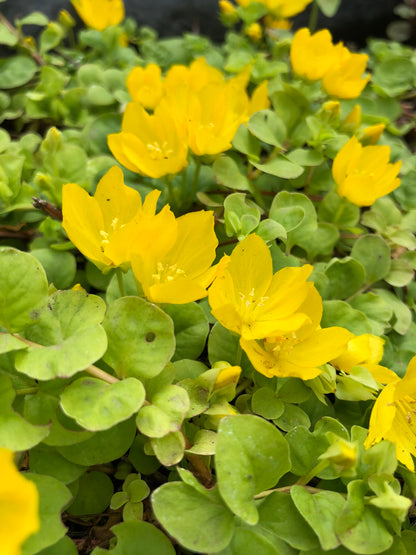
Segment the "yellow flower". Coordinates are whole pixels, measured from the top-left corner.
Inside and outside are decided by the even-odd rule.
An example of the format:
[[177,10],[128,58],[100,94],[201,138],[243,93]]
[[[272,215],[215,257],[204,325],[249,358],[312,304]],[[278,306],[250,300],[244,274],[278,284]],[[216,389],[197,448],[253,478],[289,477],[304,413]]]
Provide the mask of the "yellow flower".
[[341,129],[351,133],[353,133],[357,130],[361,123],[361,109],[360,105],[355,105],[343,121],[342,124]]
[[213,315],[223,326],[249,340],[291,333],[310,321],[309,315],[299,309],[315,287],[306,281],[313,269],[309,264],[299,268],[284,268],[273,275],[271,254],[265,242],[258,236],[253,233],[236,246],[228,260],[228,264],[219,273],[209,290],[209,301]]
[[163,86],[165,94],[177,94],[178,88],[190,88],[195,91],[199,91],[209,84],[222,84],[226,81],[221,71],[214,67],[207,64],[205,58],[201,57],[191,63],[189,67],[184,65],[173,65],[166,74],[163,82]]
[[291,17],[305,10],[307,5],[313,1],[311,0],[237,0],[238,4],[243,7],[247,7],[251,3],[255,2],[265,5],[270,13],[280,18],[286,18]]
[[174,220],[174,216],[167,206],[155,217],[156,203],[161,191],[153,191],[148,194],[143,204],[139,193],[133,189],[124,185],[123,174],[119,167],[113,166],[98,183],[94,197],[90,196],[86,191],[76,184],[67,184],[63,186],[62,196],[63,226],[69,238],[79,250],[99,268],[104,271],[120,266],[125,268],[129,266],[131,244],[138,240],[144,225],[149,228],[149,221],[155,220],[156,224],[166,218]]
[[397,176],[401,167],[401,161],[391,164],[389,163],[390,153],[390,148],[384,145],[363,147],[359,142],[356,137],[352,137],[337,154],[334,160],[332,170],[333,177],[337,185],[337,191],[340,196],[359,206],[371,206],[376,199],[388,194],[400,185],[400,180]]
[[228,0],[219,0],[219,6],[221,13],[221,15],[227,17],[225,18],[229,18],[230,21],[234,21],[238,20],[238,18],[235,6]]
[[241,366],[231,366],[227,363],[223,362],[219,362],[214,365],[213,368],[217,368],[221,365],[222,367],[219,372],[214,383],[213,392],[231,385],[235,387],[238,382],[241,372]]
[[245,28],[245,32],[248,37],[251,38],[254,42],[258,42],[262,37],[263,31],[262,33],[262,28],[260,24],[256,22],[254,22]]
[[126,85],[132,99],[146,108],[153,110],[160,101],[163,95],[163,87],[161,75],[161,68],[156,64],[150,64],[145,67],[135,67],[129,74],[126,81]]
[[377,382],[384,384],[393,382],[397,380],[397,374],[387,368],[380,365],[379,364],[383,356],[383,350],[384,340],[372,334],[364,334],[357,336],[351,333],[345,350],[337,357],[331,361],[331,364],[345,373],[349,373],[356,366],[362,366],[366,368]]
[[329,69],[325,73],[322,78],[322,84],[327,93],[338,98],[350,99],[358,97],[361,93],[370,79],[371,76],[363,77],[369,57],[365,54],[360,54],[352,53],[339,42],[334,48],[336,59]]
[[325,74],[336,62],[337,56],[330,32],[326,29],[316,32],[312,36],[307,28],[302,28],[295,33],[291,44],[290,57],[292,66],[295,73],[310,80],[317,80],[322,78]]
[[101,31],[112,25],[118,25],[123,19],[125,14],[123,0],[71,0],[71,2],[80,17],[86,25],[94,29]]
[[145,295],[151,302],[181,304],[191,302],[205,297],[207,293],[207,288],[214,276],[211,265],[215,258],[215,250],[218,243],[214,230],[214,218],[212,212],[201,211],[186,214],[173,221],[168,221],[152,234],[147,234],[148,239],[147,243],[138,240],[131,258],[133,271],[135,278],[141,285]]
[[249,115],[251,115],[258,111],[270,108],[270,101],[268,95],[268,82],[269,81],[265,80],[255,88],[251,96],[249,106]]
[[202,89],[189,95],[188,116],[187,127],[189,148],[197,155],[214,155],[228,150],[240,124],[247,121],[249,102],[248,97],[244,89],[235,82],[231,80],[223,84],[210,83]]
[[369,427],[369,432],[364,446],[368,448],[384,439],[396,444],[396,458],[412,471],[416,470],[411,456],[416,456],[416,355],[410,362],[404,377],[386,385],[378,397],[372,410]]
[[116,159],[128,169],[154,178],[159,178],[168,174],[175,174],[181,171],[187,164],[187,148],[186,141],[165,105],[161,103],[157,106],[153,115],[149,115],[140,104],[132,102],[128,104],[123,116],[121,133],[112,134],[108,135],[108,145]]
[[20,555],[22,543],[31,535],[39,530],[40,524],[38,512],[39,510],[39,498],[38,491],[34,483],[25,478],[23,474],[19,473],[14,463],[12,452],[4,448],[0,448],[0,469],[1,473],[0,488],[0,542],[2,555]]
[[240,343],[255,369],[267,377],[296,377],[306,380],[313,379],[321,373],[320,366],[326,363],[345,349],[350,333],[345,329],[338,327],[333,327],[322,329],[318,326],[322,316],[322,300],[316,289],[312,286],[303,302],[298,308],[298,313],[307,316],[308,320],[302,327],[290,332],[264,338],[262,341],[240,339]]
[[269,15],[267,15],[264,19],[264,24],[268,29],[275,30],[290,30],[292,26],[292,22],[290,20],[286,19],[281,19],[279,18],[277,19]]
[[366,127],[358,133],[358,137],[360,141],[363,145],[373,145],[377,143],[385,129],[385,124],[381,123]]

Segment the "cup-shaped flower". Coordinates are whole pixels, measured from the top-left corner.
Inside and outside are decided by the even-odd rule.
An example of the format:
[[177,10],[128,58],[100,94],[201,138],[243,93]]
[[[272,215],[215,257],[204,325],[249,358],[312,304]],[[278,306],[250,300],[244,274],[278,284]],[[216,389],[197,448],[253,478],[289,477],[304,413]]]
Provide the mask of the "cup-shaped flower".
[[337,154],[333,162],[332,173],[337,186],[337,191],[340,196],[359,206],[371,206],[375,200],[391,192],[400,185],[400,180],[397,176],[401,167],[401,160],[393,164],[389,163],[390,155],[390,147],[383,145],[367,146],[363,147],[356,137],[352,137]]
[[165,104],[157,106],[153,115],[148,114],[141,104],[129,102],[124,113],[122,123],[122,129],[120,133],[108,135],[108,145],[116,159],[129,170],[154,178],[159,178],[169,174],[175,174],[181,171],[187,164],[187,147],[186,140]]
[[171,94],[175,95],[178,89],[183,87],[198,91],[210,84],[223,84],[225,80],[223,73],[215,67],[211,66],[207,63],[205,58],[201,57],[192,62],[189,66],[181,65],[174,65],[169,69],[164,78],[163,85],[165,95]]
[[252,234],[239,243],[233,251],[226,266],[222,268],[209,290],[209,301],[213,315],[223,326],[249,340],[283,335],[295,331],[310,321],[310,317],[301,307],[314,287],[312,283],[306,281],[313,268],[309,265],[297,268],[284,268],[273,275],[272,260],[269,249],[264,241],[259,236]]
[[385,367],[379,364],[383,356],[383,351],[384,339],[369,333],[356,336],[351,333],[345,350],[337,357],[330,361],[333,366],[345,373],[349,373],[356,366],[361,366],[366,368],[378,383],[384,384],[393,382],[397,380],[397,374]]
[[142,231],[143,225],[149,226],[148,220],[162,221],[166,218],[175,220],[173,214],[167,206],[155,217],[156,203],[161,191],[153,191],[148,194],[143,204],[139,193],[133,189],[125,185],[122,170],[117,166],[113,166],[99,182],[93,197],[78,185],[72,183],[64,185],[62,192],[63,202],[62,206],[63,218],[62,224],[69,238],[80,251],[104,272],[119,266],[126,268],[130,265],[130,251],[132,244],[136,242]]
[[187,115],[187,129],[189,147],[195,155],[214,155],[225,151],[232,147],[231,142],[235,135],[239,126],[248,119],[249,100],[246,92],[238,83],[231,80],[223,84],[210,83],[198,91],[189,91]]
[[322,315],[322,299],[315,288],[311,287],[303,303],[298,309],[299,313],[308,316],[308,322],[300,328],[286,333],[268,337],[261,340],[249,340],[241,338],[240,343],[255,369],[267,377],[295,377],[305,380],[313,379],[321,373],[320,366],[326,363],[345,349],[350,333],[342,327],[333,327],[321,329],[319,325]]
[[101,31],[112,25],[118,25],[123,19],[125,14],[124,5],[122,0],[71,0],[71,2],[80,17],[86,25],[94,29]]
[[1,553],[4,555],[17,555],[21,553],[20,547],[29,536],[38,531],[40,526],[39,515],[39,495],[35,484],[26,478],[19,472],[14,463],[14,454],[9,450],[4,448],[0,448],[0,470],[1,474],[0,487],[0,512],[1,516],[0,525],[0,537]]
[[326,29],[316,32],[312,36],[307,28],[302,28],[295,32],[291,45],[290,56],[292,67],[295,73],[309,80],[320,80],[336,61],[337,57],[330,32]]
[[161,303],[183,304],[203,298],[207,295],[207,288],[214,276],[211,265],[215,258],[215,252],[218,242],[214,230],[214,218],[212,212],[201,211],[185,214],[173,222],[169,222],[149,236],[149,243],[138,241],[132,256],[132,267],[135,278],[140,284],[146,297],[152,302]]
[[133,101],[138,103],[145,107],[145,108],[153,110],[157,105],[163,96],[163,83],[161,75],[161,68],[156,64],[151,63],[144,68],[139,66],[134,68],[129,74],[126,80],[126,85],[129,93]]
[[373,407],[370,419],[369,432],[364,446],[368,448],[384,439],[390,441],[396,445],[396,458],[412,471],[416,469],[411,455],[416,456],[416,356],[411,359],[404,377],[386,385],[378,397]]
[[365,54],[352,53],[340,43],[334,47],[334,52],[336,57],[335,61],[322,77],[322,85],[328,94],[337,98],[350,99],[357,98],[361,93],[370,79],[370,75],[363,77],[369,57]]

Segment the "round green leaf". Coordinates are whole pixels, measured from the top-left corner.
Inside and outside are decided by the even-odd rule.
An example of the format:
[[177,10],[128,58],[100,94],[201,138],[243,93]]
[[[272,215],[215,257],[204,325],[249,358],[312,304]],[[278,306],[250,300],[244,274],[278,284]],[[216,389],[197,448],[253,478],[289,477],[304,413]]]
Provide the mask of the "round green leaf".
[[35,320],[38,315],[30,313],[46,301],[48,285],[46,275],[42,267],[34,257],[10,247],[0,247],[0,325],[13,332],[20,331]]
[[17,55],[1,61],[0,66],[0,89],[9,89],[19,87],[30,81],[37,71],[38,67],[35,61],[30,56]]
[[30,471],[39,474],[43,474],[51,476],[59,480],[64,484],[68,484],[77,480],[85,471],[87,467],[75,464],[67,460],[53,448],[41,443],[29,451],[29,467]]
[[264,164],[258,163],[251,161],[254,166],[265,173],[279,177],[285,179],[294,179],[298,177],[304,173],[304,168],[298,164],[290,161],[285,155],[279,155]]
[[292,404],[285,404],[284,410],[281,416],[274,420],[274,423],[281,429],[285,431],[289,431],[293,429],[298,426],[304,426],[307,428],[309,428],[311,424],[308,414],[296,405]]
[[76,261],[74,255],[68,252],[59,251],[49,248],[42,248],[31,251],[31,253],[42,265],[46,273],[48,281],[54,284],[57,289],[65,289],[71,286],[75,277],[76,269]]
[[175,555],[175,549],[163,532],[150,523],[146,522],[129,521],[118,524],[112,527],[111,530],[117,538],[117,545],[110,550],[106,550],[98,547],[93,551],[94,555]]
[[183,421],[190,407],[189,397],[185,389],[175,385],[167,385],[156,393],[151,399],[151,405],[147,405],[142,407],[137,416],[136,421],[137,426],[141,433],[149,437],[160,438],[167,435],[168,433],[180,430]]
[[321,322],[321,327],[339,326],[344,327],[354,334],[359,335],[372,332],[371,324],[364,313],[351,307],[347,302],[338,300],[323,301],[323,314]]
[[148,439],[142,435],[138,434],[134,440],[129,452],[128,458],[138,473],[145,474],[145,475],[152,474],[160,467],[160,463],[156,457],[149,455],[145,454],[144,450],[144,446]]
[[79,480],[79,486],[77,494],[74,500],[67,509],[67,512],[72,515],[80,515],[99,514],[106,510],[109,505],[114,490],[111,478],[102,472],[96,471],[84,473]]
[[132,376],[140,379],[153,377],[159,374],[173,355],[175,348],[175,342],[173,322],[169,316],[158,307],[138,297],[122,297],[110,305],[103,325],[107,333],[109,346],[103,360],[112,367],[120,378]]
[[351,252],[351,257],[361,263],[365,270],[366,274],[366,278],[365,282],[369,284],[373,283],[387,276],[390,270],[391,262],[391,252],[389,247],[385,240],[380,236],[376,235],[366,235],[361,237],[355,242]]
[[176,305],[172,304],[168,305],[163,305],[163,310],[173,319],[176,344],[176,349],[172,361],[187,359],[197,360],[204,348],[209,331],[208,319],[202,308],[196,303],[186,303],[188,304]]
[[61,521],[61,511],[68,503],[72,496],[68,488],[59,481],[52,477],[38,474],[26,473],[24,476],[34,482],[39,492],[39,514],[41,527],[39,531],[28,538],[22,547],[22,555],[33,555],[46,548],[54,544],[65,535],[66,529]]
[[290,470],[289,448],[286,441],[278,429],[270,423],[254,415],[237,415],[224,418],[219,423],[215,461],[219,490],[222,497],[232,511],[247,523],[253,525],[258,522],[258,512],[254,499],[254,495],[276,485],[279,479]]
[[181,431],[176,431],[168,434],[161,438],[151,438],[151,444],[155,454],[160,462],[165,466],[171,466],[179,463],[183,457],[185,446],[185,440]]
[[103,356],[107,346],[107,338],[104,330],[99,323],[104,316],[105,304],[101,298],[84,292],[72,291],[58,291],[49,297],[48,304],[39,311],[39,321],[31,327],[26,334],[27,339],[44,346],[30,347],[27,351],[18,353],[16,357],[16,368],[25,374],[40,380],[47,380],[59,377],[69,377],[78,372],[83,370]]
[[101,380],[94,378],[85,377],[75,381],[66,388],[61,396],[61,407],[67,415],[73,418],[84,428],[91,431],[100,431],[108,429],[122,421],[126,420],[140,409],[145,399],[145,391],[141,382],[134,378],[130,378],[111,384],[106,383]]
[[24,451],[33,447],[41,442],[49,433],[50,426],[47,424],[39,426],[34,425],[27,421],[17,412],[13,409],[12,404],[15,398],[15,393],[10,378],[6,375],[0,375],[0,446],[7,448],[13,451]]
[[90,466],[114,461],[124,455],[130,446],[136,433],[136,428],[134,419],[130,419],[102,432],[97,432],[90,438],[75,445],[69,445],[57,447],[58,452],[67,459],[73,463],[85,466]]
[[262,387],[255,391],[252,397],[251,406],[254,413],[267,419],[274,419],[280,417],[284,410],[284,404],[282,400],[277,398],[277,397],[273,390],[267,387]]
[[365,270],[362,264],[356,259],[348,257],[341,259],[336,258],[332,259],[325,270],[325,274],[329,281],[323,295],[327,299],[345,299],[357,292],[364,283],[366,278]]
[[157,519],[167,531],[171,535],[180,542],[180,544],[194,553],[215,553],[227,547],[231,540],[234,529],[234,518],[232,514],[223,503],[216,488],[204,492],[198,491],[189,485],[181,482],[171,482],[163,485],[152,493],[152,506]]
[[262,141],[273,146],[282,147],[282,144],[286,137],[286,128],[281,118],[274,112],[270,110],[262,110],[255,113],[251,116],[247,126],[251,133]]
[[215,177],[219,183],[231,189],[235,190],[250,191],[250,185],[246,176],[242,174],[237,164],[234,159],[228,156],[220,156],[214,163],[212,168],[214,172]]

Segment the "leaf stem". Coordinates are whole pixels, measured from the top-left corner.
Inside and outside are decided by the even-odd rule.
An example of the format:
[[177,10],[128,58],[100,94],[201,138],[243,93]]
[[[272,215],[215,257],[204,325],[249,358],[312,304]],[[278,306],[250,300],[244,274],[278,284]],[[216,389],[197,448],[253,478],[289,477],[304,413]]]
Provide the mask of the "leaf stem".
[[311,34],[315,31],[317,24],[317,22],[319,10],[318,2],[315,0],[312,5],[310,15],[308,27]]
[[118,267],[117,269],[116,267],[116,272],[119,289],[121,297],[125,297],[126,296],[126,292],[123,277],[123,273],[120,267]]

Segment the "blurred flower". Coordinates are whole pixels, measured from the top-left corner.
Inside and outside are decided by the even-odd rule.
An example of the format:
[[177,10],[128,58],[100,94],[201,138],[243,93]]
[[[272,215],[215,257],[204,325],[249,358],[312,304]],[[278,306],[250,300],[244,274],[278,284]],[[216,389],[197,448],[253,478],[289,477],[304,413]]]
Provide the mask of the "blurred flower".
[[90,196],[86,191],[76,184],[67,184],[63,186],[62,197],[63,227],[76,247],[100,269],[105,272],[115,267],[121,266],[125,268],[129,267],[130,253],[131,246],[143,232],[143,227],[147,230],[151,225],[151,221],[155,219],[157,225],[167,219],[175,219],[167,206],[155,217],[156,203],[161,191],[153,191],[148,194],[143,204],[139,193],[124,184],[123,174],[119,166],[113,166],[98,183],[94,197]]
[[233,15],[236,13],[236,9],[233,3],[228,0],[219,0],[219,7],[221,11],[222,14],[227,15]]
[[334,48],[335,56],[335,61],[322,77],[322,84],[327,93],[338,98],[348,99],[357,98],[361,93],[370,79],[370,75],[363,77],[369,57],[365,54],[360,54],[352,53],[339,42]]
[[126,81],[126,85],[129,93],[133,101],[136,102],[149,109],[154,109],[160,101],[163,95],[163,89],[161,73],[161,68],[156,64],[151,63],[144,68],[142,67],[135,67],[129,74]]
[[332,169],[333,177],[337,185],[337,191],[340,196],[359,206],[371,206],[376,199],[388,194],[400,185],[400,180],[397,176],[401,167],[401,161],[391,164],[389,163],[390,153],[390,148],[384,145],[376,146],[362,146],[356,137],[352,137],[342,148],[335,157]]
[[359,96],[369,80],[371,76],[363,77],[368,59],[368,55],[351,53],[341,42],[334,46],[330,32],[326,28],[311,35],[308,29],[302,28],[295,33],[292,42],[290,54],[291,61],[294,72],[301,76],[310,80],[322,79],[323,87],[329,95],[339,98],[355,98]]
[[270,106],[270,102],[268,94],[268,82],[269,81],[265,80],[255,88],[251,96],[249,103],[249,116],[261,110],[268,109]]
[[274,30],[290,30],[292,26],[292,22],[290,20],[286,19],[275,18],[269,15],[267,15],[264,19],[264,23],[265,27]]
[[306,6],[312,2],[312,0],[236,0],[239,5],[246,8],[250,4],[256,2],[265,5],[270,13],[282,19],[286,18],[291,17],[305,10]]
[[345,130],[352,134],[357,130],[361,123],[361,107],[357,103],[342,122],[341,129]]
[[0,541],[2,555],[19,555],[21,552],[21,546],[28,537],[39,530],[40,526],[39,515],[39,495],[35,484],[26,478],[19,472],[14,463],[14,457],[13,452],[4,448],[0,448],[0,468],[1,472],[0,491],[0,508],[1,512]]
[[390,441],[396,445],[396,458],[414,473],[415,468],[412,456],[416,456],[416,356],[411,359],[404,377],[386,385],[378,397],[373,407],[370,419],[369,432],[364,446],[368,448],[384,439]]
[[112,25],[118,25],[123,19],[125,15],[123,0],[71,0],[72,4],[80,17],[86,25],[94,29],[101,31]]
[[154,178],[159,178],[168,174],[175,174],[181,171],[187,164],[187,145],[185,139],[165,105],[158,104],[153,115],[149,115],[140,104],[132,102],[128,104],[123,116],[121,133],[108,135],[108,145],[115,158],[129,170]]
[[219,365],[223,366],[219,371],[214,384],[213,390],[217,391],[226,387],[231,386],[235,387],[238,382],[241,372],[241,366],[232,366],[227,363],[220,363],[222,362],[214,364],[213,368],[218,368]]
[[350,442],[330,431],[325,434],[329,442],[330,440],[330,445],[326,451],[318,457],[320,460],[324,460],[333,466],[334,466],[337,472],[350,471],[356,468],[358,457],[358,446],[356,442]]
[[152,234],[147,234],[144,241],[138,240],[131,258],[133,271],[135,278],[141,285],[145,295],[150,302],[181,304],[191,302],[202,298],[208,295],[206,289],[214,277],[211,265],[215,258],[215,252],[218,242],[214,230],[214,218],[212,212],[201,211],[186,214],[173,221],[168,221]]
[[59,12],[58,20],[62,25],[68,29],[73,28],[76,24],[76,22],[72,16],[67,10],[64,9]]
[[265,242],[258,236],[252,233],[234,248],[226,266],[219,273],[209,290],[209,301],[213,315],[223,326],[247,339],[259,339],[291,333],[310,321],[309,315],[301,308],[314,286],[306,281],[312,270],[312,266],[308,265],[298,268],[286,267],[273,275],[271,254]]
[[302,28],[295,32],[292,42],[290,53],[291,64],[295,73],[310,80],[320,80],[336,61],[336,55],[330,32],[326,29],[316,32],[312,36],[307,28]]
[[246,35],[255,42],[257,42],[262,38],[263,32],[262,28],[260,24],[256,22],[253,22],[244,29]]
[[333,366],[345,373],[349,373],[355,366],[362,366],[366,368],[377,382],[383,384],[390,383],[397,380],[397,374],[385,367],[378,364],[381,360],[383,356],[383,351],[384,339],[369,333],[356,336],[351,333],[345,350],[336,358],[330,361]]
[[357,133],[359,141],[364,145],[373,145],[377,143],[385,129],[385,123],[378,123],[380,124],[375,124],[367,127],[363,129]]
[[308,317],[307,323],[294,331],[264,338],[262,341],[247,340],[242,337],[240,343],[255,369],[267,377],[297,377],[304,380],[313,379],[321,373],[320,366],[326,363],[345,349],[350,333],[342,327],[333,327],[321,329],[319,325],[322,315],[322,299],[312,283],[308,285],[312,285],[305,300],[298,308],[298,312]]

